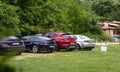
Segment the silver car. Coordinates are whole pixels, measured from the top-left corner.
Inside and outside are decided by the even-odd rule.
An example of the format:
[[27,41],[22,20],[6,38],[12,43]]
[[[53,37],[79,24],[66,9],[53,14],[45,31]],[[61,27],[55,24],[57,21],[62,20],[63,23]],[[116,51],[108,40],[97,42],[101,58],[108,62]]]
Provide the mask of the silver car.
[[89,37],[82,35],[74,35],[72,36],[76,39],[77,47],[78,50],[84,50],[82,49],[88,50],[92,50],[95,46],[95,40],[94,39],[90,39]]

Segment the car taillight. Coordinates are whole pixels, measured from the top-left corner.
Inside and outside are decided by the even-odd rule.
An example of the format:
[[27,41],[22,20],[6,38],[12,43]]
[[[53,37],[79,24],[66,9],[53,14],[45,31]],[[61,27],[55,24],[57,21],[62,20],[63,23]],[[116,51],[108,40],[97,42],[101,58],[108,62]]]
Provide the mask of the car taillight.
[[0,44],[10,44],[10,42],[0,42]]
[[83,42],[90,42],[87,40],[85,41]]
[[22,40],[18,43],[20,43],[20,45],[24,45],[24,41]]
[[63,38],[60,40],[68,40],[65,38],[63,39]]
[[0,43],[2,46],[3,47],[9,47],[10,43],[11,42],[0,42]]
[[41,44],[46,44],[46,41],[40,41]]

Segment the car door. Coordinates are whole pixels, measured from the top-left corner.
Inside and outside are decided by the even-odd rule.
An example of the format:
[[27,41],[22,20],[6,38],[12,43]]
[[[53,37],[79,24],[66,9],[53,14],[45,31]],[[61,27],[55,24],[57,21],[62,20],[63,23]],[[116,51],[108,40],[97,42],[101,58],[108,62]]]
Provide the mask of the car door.
[[24,42],[25,46],[25,50],[30,50],[30,43],[31,45],[29,38],[31,37],[28,36],[23,37],[22,39]]

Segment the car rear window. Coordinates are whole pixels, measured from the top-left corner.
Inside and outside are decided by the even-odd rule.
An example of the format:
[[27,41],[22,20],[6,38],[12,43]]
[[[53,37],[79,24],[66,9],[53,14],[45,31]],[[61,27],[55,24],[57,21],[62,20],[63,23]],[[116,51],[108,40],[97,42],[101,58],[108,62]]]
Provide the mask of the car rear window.
[[66,33],[67,34],[63,34],[60,36],[66,37],[70,36],[71,38],[71,35]]
[[50,38],[45,37],[41,36],[37,37],[42,40],[50,40]]
[[50,38],[42,36],[33,36],[29,37],[30,42],[31,41],[35,41],[46,40],[50,40]]
[[85,36],[79,36],[80,39],[91,39],[89,37]]
[[12,41],[20,39],[14,36],[7,36],[9,37],[5,37],[0,40],[1,42],[6,41]]

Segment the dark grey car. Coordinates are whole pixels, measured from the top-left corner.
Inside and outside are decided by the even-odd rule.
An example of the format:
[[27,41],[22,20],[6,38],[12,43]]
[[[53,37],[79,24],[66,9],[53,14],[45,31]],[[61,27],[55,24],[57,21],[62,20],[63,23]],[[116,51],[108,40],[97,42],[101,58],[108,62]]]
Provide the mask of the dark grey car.
[[25,50],[31,52],[35,53],[42,52],[46,52],[50,53],[54,51],[55,51],[56,45],[56,43],[52,40],[49,38],[43,36],[35,35],[29,35],[31,36],[26,36],[22,37],[22,40],[24,40],[25,48]]
[[0,40],[0,54],[5,54],[3,53],[12,52],[10,53],[14,52],[15,54],[19,54],[20,55],[25,49],[24,42],[18,38],[14,36],[8,36],[6,37],[5,37],[1,39]]

